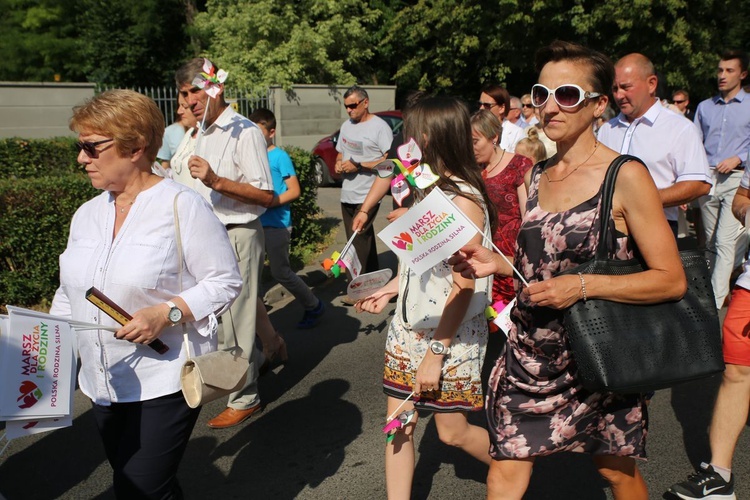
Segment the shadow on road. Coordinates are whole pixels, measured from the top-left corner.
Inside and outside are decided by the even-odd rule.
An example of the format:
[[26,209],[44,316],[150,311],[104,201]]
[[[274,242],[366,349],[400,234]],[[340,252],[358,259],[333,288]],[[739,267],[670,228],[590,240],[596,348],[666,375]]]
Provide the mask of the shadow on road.
[[[340,379],[330,379],[314,385],[307,395],[281,404],[243,428],[219,431],[232,436],[203,437],[191,440],[184,460],[180,480],[188,498],[254,498],[293,499],[306,487],[314,488],[337,473],[345,458],[345,448],[362,433],[362,414],[356,406],[342,398],[351,388],[347,381]],[[226,476],[214,465],[208,468],[203,467],[206,463],[219,464],[229,461],[229,472]]]

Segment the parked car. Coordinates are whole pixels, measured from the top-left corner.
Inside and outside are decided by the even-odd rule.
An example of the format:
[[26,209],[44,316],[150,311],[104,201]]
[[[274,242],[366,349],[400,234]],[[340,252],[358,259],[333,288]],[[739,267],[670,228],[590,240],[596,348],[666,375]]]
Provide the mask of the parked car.
[[[313,155],[315,159],[315,175],[318,186],[324,186],[341,182],[341,175],[335,172],[335,163],[337,155],[336,144],[341,130],[337,130],[336,132],[320,140],[315,146],[313,150]],[[401,131],[403,124],[403,119],[400,111],[397,110],[393,111],[384,111],[373,113],[386,121],[393,131],[394,136]]]

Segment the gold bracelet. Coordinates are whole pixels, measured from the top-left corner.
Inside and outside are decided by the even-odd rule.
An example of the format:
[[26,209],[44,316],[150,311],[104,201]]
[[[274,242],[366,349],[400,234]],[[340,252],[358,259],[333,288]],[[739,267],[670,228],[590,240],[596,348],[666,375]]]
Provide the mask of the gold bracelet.
[[585,281],[583,276],[582,273],[578,273],[579,279],[580,279],[581,287],[582,298],[584,302],[587,300],[587,294]]
[[366,214],[369,220],[369,212],[364,210],[359,209],[358,212],[362,213]]

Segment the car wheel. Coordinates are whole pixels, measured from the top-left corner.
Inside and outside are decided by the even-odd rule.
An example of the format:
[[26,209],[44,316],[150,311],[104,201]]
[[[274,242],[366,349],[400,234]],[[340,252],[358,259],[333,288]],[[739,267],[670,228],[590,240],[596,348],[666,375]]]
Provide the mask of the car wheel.
[[318,186],[325,186],[329,185],[333,182],[330,177],[326,163],[320,158],[316,158],[315,163],[315,180]]

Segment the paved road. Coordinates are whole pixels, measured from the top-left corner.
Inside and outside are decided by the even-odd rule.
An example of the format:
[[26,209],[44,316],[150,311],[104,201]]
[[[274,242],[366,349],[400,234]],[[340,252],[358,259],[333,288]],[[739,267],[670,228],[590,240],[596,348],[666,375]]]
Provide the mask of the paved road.
[[[206,428],[206,422],[223,408],[221,401],[206,405],[193,434],[179,474],[187,498],[320,499],[362,499],[385,498],[383,471],[383,433],[385,399],[381,390],[384,333],[393,306],[378,316],[360,316],[339,301],[345,289],[343,279],[326,279],[317,265],[301,272],[330,307],[318,328],[299,332],[293,327],[303,312],[297,304],[276,293],[270,318],[289,343],[290,363],[261,379],[260,388],[266,411],[238,428],[216,431]],[[10,500],[65,498],[112,498],[111,476],[86,398],[77,392],[74,424],[71,428],[13,441],[0,461],[0,493]],[[692,465],[707,457],[707,428],[717,380],[708,380],[657,393],[650,406],[649,461],[641,465],[653,498],[659,498],[666,487],[685,476]],[[463,454],[440,444],[432,418],[426,417],[417,428],[419,443],[413,499],[484,498],[486,469]],[[563,454],[538,461],[526,499],[603,499],[612,498],[585,455]],[[735,465],[738,499],[750,499],[750,429],[746,429],[739,445]],[[319,192],[319,202],[330,222],[340,219],[337,188],[324,188]],[[396,267],[393,255],[381,249],[381,264]],[[321,259],[343,246],[345,238],[341,230],[334,245]],[[385,209],[377,216],[376,229],[384,227]],[[481,412],[472,418],[482,424]]]

